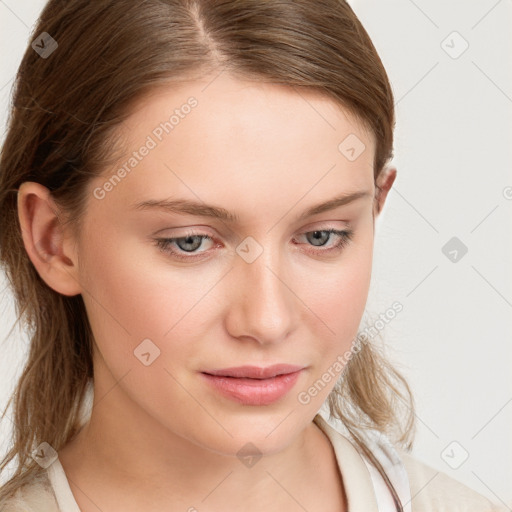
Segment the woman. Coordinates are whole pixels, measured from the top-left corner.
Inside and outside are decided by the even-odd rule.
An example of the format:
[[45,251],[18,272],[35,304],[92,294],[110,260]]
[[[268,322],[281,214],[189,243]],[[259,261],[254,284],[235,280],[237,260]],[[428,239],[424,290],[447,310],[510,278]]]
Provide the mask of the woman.
[[[406,383],[368,340],[358,334],[370,283],[375,222],[397,173],[388,163],[392,155],[394,118],[393,97],[386,73],[368,36],[347,3],[332,0],[271,2],[235,1],[48,2],[20,67],[11,121],[2,153],[0,207],[5,222],[0,241],[2,258],[21,313],[33,332],[27,364],[14,395],[15,442],[2,465],[19,456],[17,471],[0,492],[4,510],[92,511],[171,510],[329,510],[359,512],[378,510],[500,510],[489,500],[445,475],[432,479],[431,469],[409,456],[413,434],[413,403]],[[318,413],[324,403],[347,431],[337,431]]]

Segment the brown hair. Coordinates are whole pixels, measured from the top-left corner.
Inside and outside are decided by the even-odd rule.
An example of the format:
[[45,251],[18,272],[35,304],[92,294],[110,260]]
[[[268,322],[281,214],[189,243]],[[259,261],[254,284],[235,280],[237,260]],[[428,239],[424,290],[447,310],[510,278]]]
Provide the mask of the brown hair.
[[[58,48],[44,59],[29,45],[19,68],[13,90],[13,104],[0,162],[0,214],[3,220],[0,235],[0,256],[16,300],[17,322],[23,319],[30,333],[30,349],[24,369],[6,409],[13,402],[14,427],[12,445],[0,467],[1,471],[17,455],[19,464],[10,480],[0,489],[0,503],[28,481],[40,468],[29,454],[44,440],[58,451],[72,439],[79,430],[79,414],[88,382],[92,377],[92,335],[81,295],[70,297],[59,294],[46,285],[31,262],[23,245],[17,210],[17,189],[25,181],[35,181],[47,187],[73,227],[77,229],[87,201],[86,187],[90,179],[115,162],[121,149],[115,128],[129,115],[131,106],[156,87],[224,70],[236,77],[306,88],[327,96],[353,114],[375,135],[374,182],[392,155],[394,122],[394,99],[384,67],[368,35],[349,5],[341,0],[223,0],[156,0],[136,1],[94,0],[49,0],[33,32],[34,37],[45,31],[58,42]],[[373,343],[365,342],[352,357],[328,399],[331,416],[341,420],[356,443],[382,474],[401,510],[400,499],[384,471],[364,441],[364,429],[375,429],[393,437],[394,441],[411,450],[415,415],[411,393],[405,379],[391,366]],[[404,403],[406,417],[398,413]]]

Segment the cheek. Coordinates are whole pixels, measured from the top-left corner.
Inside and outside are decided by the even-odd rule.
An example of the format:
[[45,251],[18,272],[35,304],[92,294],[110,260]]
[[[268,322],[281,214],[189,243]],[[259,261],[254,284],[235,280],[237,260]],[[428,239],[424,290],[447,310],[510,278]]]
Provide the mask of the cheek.
[[133,356],[133,350],[143,339],[161,336],[164,329],[169,329],[170,319],[166,314],[165,300],[171,301],[171,291],[166,299],[162,294],[155,296],[156,277],[149,271],[151,264],[144,260],[144,256],[133,242],[127,237],[106,225],[100,236],[89,229],[86,241],[80,249],[80,274],[84,292],[83,297],[95,339],[102,352],[125,361]]
[[206,291],[214,288],[225,270],[216,266],[204,267],[203,269],[171,265],[151,242],[142,243],[137,238],[112,231],[101,237],[91,237],[83,251],[81,277],[86,291],[83,295],[91,325],[97,344],[106,359],[132,365],[134,360],[133,350],[146,338],[151,339],[162,352],[161,364],[166,359],[169,345],[173,344],[173,358],[187,349],[185,343],[179,350],[180,340],[188,340],[198,336],[198,329],[202,324]]
[[318,411],[336,384],[350,358],[352,345],[356,339],[366,303],[371,277],[373,238],[371,232],[365,236],[360,233],[358,238],[340,258],[330,266],[322,263],[309,264],[309,273],[302,269],[294,272],[300,276],[300,288],[297,293],[307,307],[303,307],[298,330],[305,335],[296,338],[308,339],[306,347],[312,366],[296,396],[299,407],[306,406],[308,411]]
[[356,337],[362,316],[366,305],[371,278],[372,263],[373,240],[371,233],[366,236],[360,235],[358,240],[333,266],[323,266],[321,270],[318,262],[317,273],[310,273],[304,277],[301,287],[304,301],[317,316],[315,320],[324,326],[323,332],[328,334],[321,338],[331,346],[333,350],[348,349],[352,340]]
[[313,354],[314,367],[306,383],[297,396],[298,402],[303,405],[308,405],[315,410],[321,407],[338,380],[350,357],[353,344],[356,339],[367,300],[371,277],[373,239],[371,235],[364,239],[360,236],[358,243],[351,248],[350,252],[328,271],[324,269],[315,275],[309,275],[302,285],[305,302],[314,314],[308,311],[303,318],[303,323],[309,322],[309,331],[313,332],[315,341]]

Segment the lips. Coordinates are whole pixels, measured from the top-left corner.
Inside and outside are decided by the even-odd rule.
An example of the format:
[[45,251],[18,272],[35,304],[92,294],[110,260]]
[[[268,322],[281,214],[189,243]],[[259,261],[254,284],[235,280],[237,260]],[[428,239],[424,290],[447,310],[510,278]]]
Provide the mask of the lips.
[[284,364],[278,364],[267,367],[243,366],[222,369],[210,370],[206,372],[201,372],[202,377],[211,389],[240,404],[248,406],[262,406],[269,405],[283,398],[290,392],[297,382],[304,367],[296,365]]
[[222,369],[210,370],[203,372],[209,375],[218,376],[238,378],[263,379],[271,378],[280,375],[290,374],[305,368],[302,366],[287,364],[276,364],[268,367],[260,367],[247,365]]

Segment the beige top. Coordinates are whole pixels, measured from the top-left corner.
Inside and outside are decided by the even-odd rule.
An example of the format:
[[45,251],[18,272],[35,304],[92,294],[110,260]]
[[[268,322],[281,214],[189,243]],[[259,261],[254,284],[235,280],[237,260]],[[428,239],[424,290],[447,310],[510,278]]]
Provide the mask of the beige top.
[[[374,454],[378,457],[401,498],[405,512],[501,512],[510,511],[508,507],[495,505],[485,497],[442,472],[437,471],[415,459],[409,454],[401,450],[389,449],[390,445],[382,451],[382,445],[375,445]],[[396,508],[393,503],[390,493],[376,469],[367,462],[348,438],[343,435],[318,413],[313,420],[329,439],[332,444],[343,480],[348,502],[348,512],[395,512]],[[3,508],[1,512],[80,512],[58,457],[31,485],[17,491],[16,497]]]

